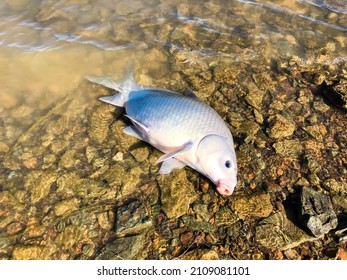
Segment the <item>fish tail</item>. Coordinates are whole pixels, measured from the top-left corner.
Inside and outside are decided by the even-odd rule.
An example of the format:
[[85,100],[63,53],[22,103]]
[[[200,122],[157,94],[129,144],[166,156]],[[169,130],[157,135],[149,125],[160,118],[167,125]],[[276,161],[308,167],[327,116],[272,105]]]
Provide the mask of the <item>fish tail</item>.
[[128,101],[130,92],[136,90],[143,88],[135,82],[134,77],[133,71],[134,67],[133,68],[133,63],[128,63],[120,79],[116,80],[110,77],[106,77],[86,76],[85,77],[88,81],[99,84],[103,86],[114,90],[118,92],[116,95],[110,96],[100,97],[99,99],[104,102],[120,107],[124,107],[124,104]]

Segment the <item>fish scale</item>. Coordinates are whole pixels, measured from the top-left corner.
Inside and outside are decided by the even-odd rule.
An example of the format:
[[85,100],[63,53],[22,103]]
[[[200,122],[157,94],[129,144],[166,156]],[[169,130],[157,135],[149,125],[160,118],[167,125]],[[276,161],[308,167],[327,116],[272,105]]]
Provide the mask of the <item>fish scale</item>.
[[173,92],[156,90],[142,90],[131,92],[129,96],[129,100],[126,105],[126,114],[134,118],[147,126],[151,130],[151,134],[154,138],[157,135],[165,136],[165,145],[171,147],[179,146],[187,142],[187,136],[190,140],[194,140],[203,135],[217,133],[230,134],[222,119],[213,109],[196,98],[187,97]]

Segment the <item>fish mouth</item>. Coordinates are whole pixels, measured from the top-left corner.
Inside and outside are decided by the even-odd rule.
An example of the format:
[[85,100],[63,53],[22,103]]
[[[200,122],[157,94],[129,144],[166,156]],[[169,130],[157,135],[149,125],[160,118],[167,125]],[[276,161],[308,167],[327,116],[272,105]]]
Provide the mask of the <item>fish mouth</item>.
[[230,196],[233,192],[236,185],[236,183],[234,180],[226,179],[219,179],[217,182],[217,190],[220,194]]

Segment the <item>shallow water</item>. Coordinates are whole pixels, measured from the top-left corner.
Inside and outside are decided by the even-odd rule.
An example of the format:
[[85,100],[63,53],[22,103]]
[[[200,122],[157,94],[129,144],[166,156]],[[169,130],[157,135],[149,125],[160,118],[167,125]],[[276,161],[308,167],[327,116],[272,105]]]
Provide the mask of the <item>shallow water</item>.
[[[240,195],[256,193],[265,186],[282,185],[290,192],[296,175],[308,177],[296,165],[302,165],[303,141],[311,148],[318,161],[327,156],[332,168],[319,174],[321,182],[338,178],[345,184],[346,162],[341,153],[345,151],[344,118],[334,115],[321,99],[316,100],[309,90],[311,86],[345,75],[347,55],[347,5],[345,0],[299,0],[295,1],[237,0],[186,1],[164,0],[127,1],[115,0],[67,0],[63,1],[43,0],[0,0],[0,160],[0,201],[4,202],[0,208],[0,257],[5,258],[115,258],[120,251],[110,256],[113,246],[119,247],[117,236],[136,236],[132,228],[146,229],[145,233],[127,243],[151,244],[152,253],[129,252],[124,258],[160,258],[160,251],[175,257],[195,247],[188,244],[173,245],[180,234],[177,219],[190,211],[200,211],[197,220],[206,222],[202,228],[184,219],[182,226],[211,234],[207,204],[223,229],[229,223],[218,216],[222,208],[231,226],[237,220],[231,212],[239,207],[211,195],[211,202],[204,195],[197,197],[196,186],[201,190],[208,183],[190,171],[178,175],[176,179],[190,191],[184,200],[176,205],[167,197],[175,197],[179,202],[181,195],[156,190],[152,183],[168,187],[163,179],[153,179],[156,173],[155,160],[159,153],[145,145],[129,152],[130,145],[139,143],[120,136],[122,125],[113,123],[116,114],[113,108],[100,104],[96,97],[109,93],[84,81],[84,75],[120,76],[128,61],[135,62],[135,78],[140,84],[162,87],[183,92],[188,85],[204,100],[214,106],[232,128],[240,162]],[[157,214],[144,214],[147,203],[133,203],[132,195],[142,183],[145,191],[153,192],[149,203]],[[300,129],[282,135],[268,128],[282,122],[278,114],[285,116],[284,127],[290,129],[302,125],[315,140],[311,143]],[[127,215],[127,209],[118,208],[114,212],[114,205],[133,207],[140,219],[119,225],[115,216]],[[149,220],[159,236],[171,244],[164,250],[154,241]],[[236,258],[264,258],[263,253],[250,253],[245,249],[247,253]],[[269,208],[257,218],[263,218],[276,210],[267,196]],[[284,191],[274,189],[272,195],[285,196]],[[233,253],[227,253],[224,258],[233,258]],[[291,151],[291,143],[300,147]],[[108,242],[115,239],[116,243],[107,247]],[[70,233],[74,236],[70,244],[68,240]],[[278,155],[271,156],[274,147]],[[116,226],[122,229],[113,234]],[[308,72],[312,80],[304,78]],[[192,210],[186,209],[193,202]],[[7,212],[12,207],[15,211]]]
[[[242,59],[256,62],[263,48],[267,49],[267,59],[273,59],[297,55],[303,64],[316,63],[305,56],[307,49],[326,47],[330,54],[323,63],[337,63],[346,58],[347,7],[345,1],[244,1],[160,1],[156,0],[138,1],[32,1],[0,1],[0,57],[2,65],[0,75],[0,82],[2,86],[1,99],[21,98],[22,96],[67,95],[77,86],[85,74],[100,74],[116,76],[121,71],[125,61],[142,55],[152,48],[168,51],[178,49],[188,52],[191,63],[208,57],[225,59],[231,63]],[[7,100],[4,105],[9,107],[16,102]],[[176,30],[180,31],[172,39],[169,35]],[[146,69],[147,63],[138,66]],[[154,58],[153,64],[160,63]],[[235,42],[236,46],[230,46],[231,42]],[[222,40],[214,43],[217,38]]]

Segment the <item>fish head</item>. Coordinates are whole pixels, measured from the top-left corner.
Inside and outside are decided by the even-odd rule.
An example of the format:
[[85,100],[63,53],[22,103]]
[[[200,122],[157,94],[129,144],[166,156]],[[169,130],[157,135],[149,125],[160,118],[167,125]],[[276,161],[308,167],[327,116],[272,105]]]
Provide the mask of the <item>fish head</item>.
[[197,148],[197,159],[198,169],[215,184],[219,193],[223,195],[230,195],[232,194],[237,183],[237,165],[235,152],[232,139],[225,137],[212,134],[204,137],[200,142]]

